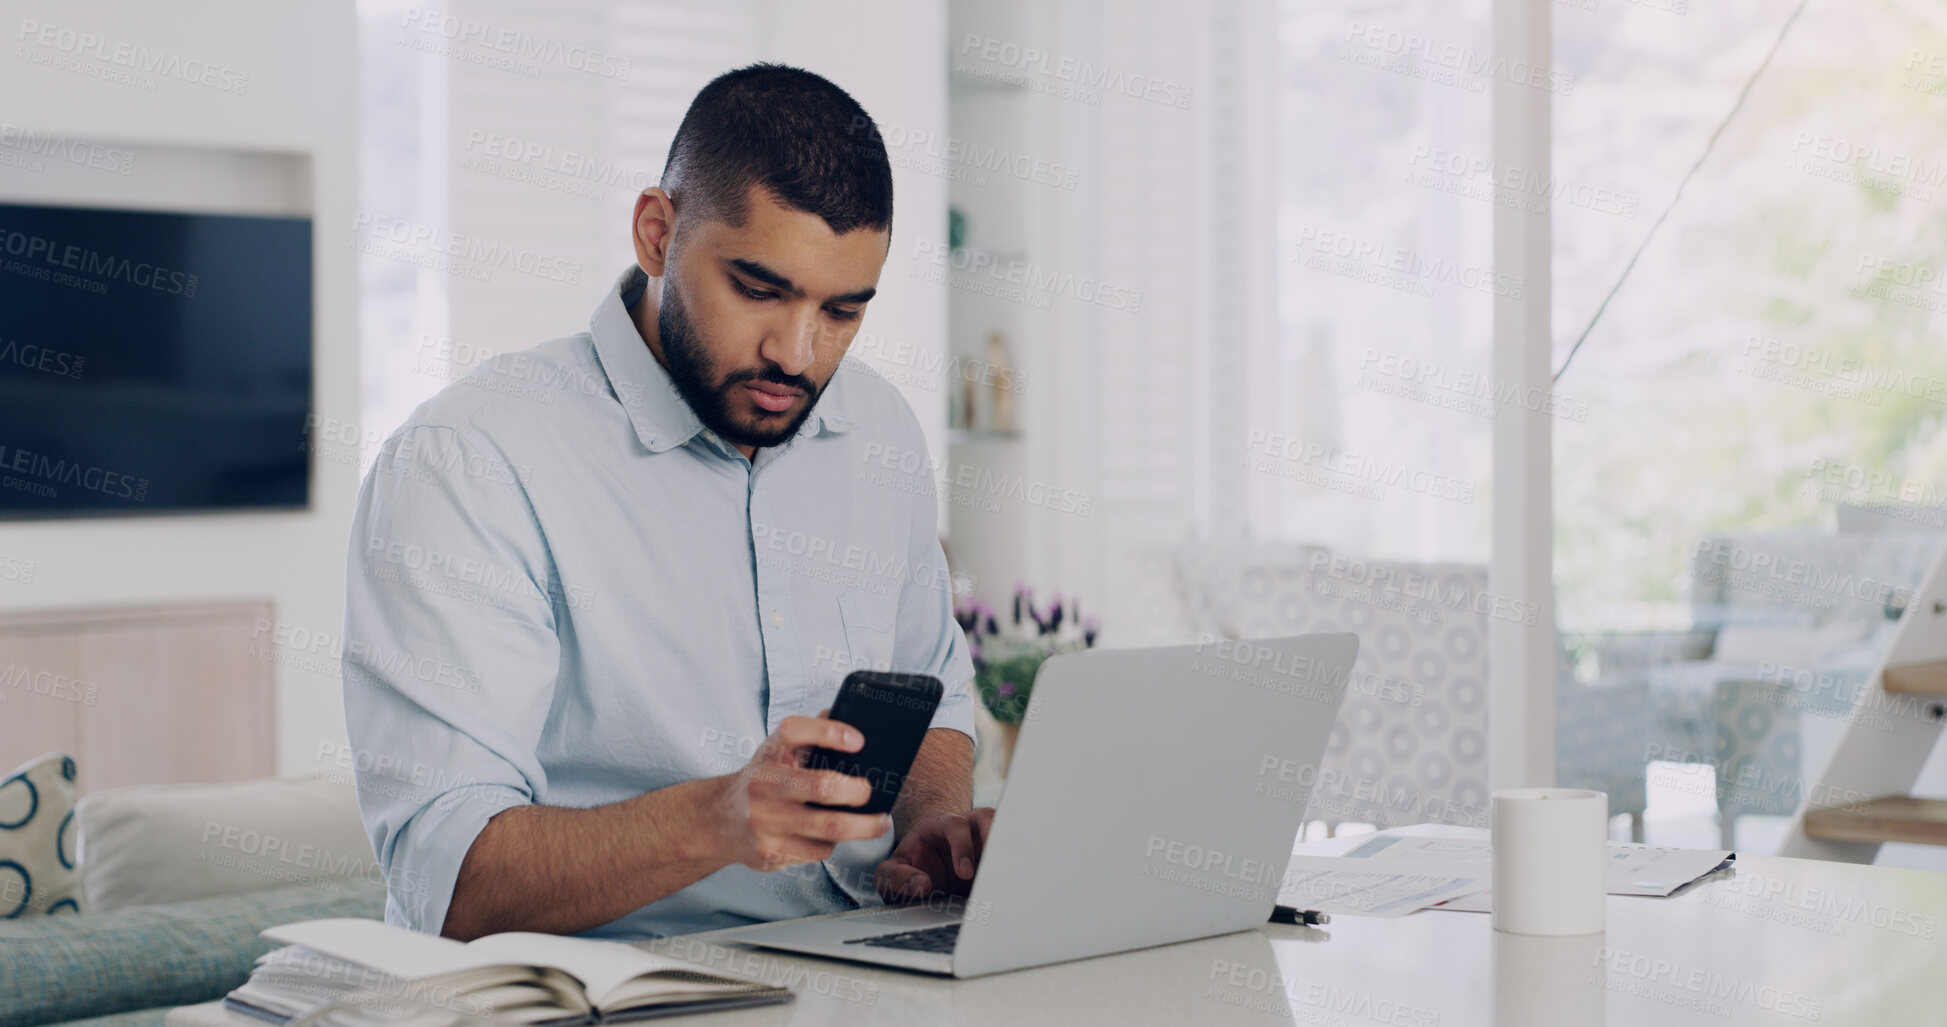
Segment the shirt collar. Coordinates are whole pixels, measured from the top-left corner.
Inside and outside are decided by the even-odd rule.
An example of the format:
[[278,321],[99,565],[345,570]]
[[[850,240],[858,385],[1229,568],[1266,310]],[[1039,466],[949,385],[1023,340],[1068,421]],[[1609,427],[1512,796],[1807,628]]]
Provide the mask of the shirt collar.
[[[639,266],[632,264],[618,277],[591,316],[590,330],[601,366],[642,444],[653,453],[679,447],[706,430],[640,335],[629,308],[641,300],[649,279]],[[797,434],[801,436],[827,431],[840,434],[857,426],[846,412],[849,377],[854,373],[843,361]]]

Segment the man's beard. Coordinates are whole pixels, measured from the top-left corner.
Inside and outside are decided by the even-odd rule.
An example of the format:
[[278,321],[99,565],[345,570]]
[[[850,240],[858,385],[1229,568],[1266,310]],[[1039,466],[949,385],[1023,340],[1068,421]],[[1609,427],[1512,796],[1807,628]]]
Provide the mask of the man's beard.
[[[774,365],[735,370],[718,382],[716,371],[682,308],[674,288],[664,289],[657,317],[658,334],[670,377],[678,392],[705,427],[733,446],[769,447],[791,439],[809,415],[823,391],[806,376],[787,374]],[[746,381],[761,381],[800,390],[807,399],[803,407],[786,422],[784,413],[758,412],[756,419],[736,416],[732,407],[732,394]]]

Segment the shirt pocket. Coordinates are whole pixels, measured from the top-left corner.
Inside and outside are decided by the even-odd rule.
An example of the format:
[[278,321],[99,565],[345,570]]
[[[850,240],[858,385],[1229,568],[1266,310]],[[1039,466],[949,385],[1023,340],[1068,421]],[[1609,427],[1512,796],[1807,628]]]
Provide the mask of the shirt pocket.
[[879,595],[864,591],[847,591],[840,594],[838,599],[847,652],[842,664],[845,670],[893,670],[894,638],[896,622],[895,596]]

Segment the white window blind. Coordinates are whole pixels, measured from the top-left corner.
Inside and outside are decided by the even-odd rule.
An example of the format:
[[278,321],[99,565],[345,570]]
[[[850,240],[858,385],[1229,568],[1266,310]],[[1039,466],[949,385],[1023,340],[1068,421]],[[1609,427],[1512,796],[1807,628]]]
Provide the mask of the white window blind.
[[669,142],[696,90],[722,71],[759,59],[764,41],[758,0],[550,0],[452,0],[444,5],[368,0],[361,5],[365,99],[361,245],[365,438],[382,437],[418,403],[487,358],[581,329],[603,287],[633,258],[627,223],[637,193],[659,179]]
[[1082,121],[1093,123],[1090,189],[1076,194],[1073,202],[1095,205],[1092,236],[1066,247],[1103,279],[1142,293],[1139,313],[1099,309],[1090,318],[1093,375],[1063,386],[1089,389],[1094,514],[1086,525],[1071,525],[1073,541],[1090,549],[1090,591],[1114,641],[1153,641],[1181,630],[1170,562],[1177,548],[1193,538],[1237,535],[1247,528],[1250,484],[1240,462],[1255,389],[1269,388],[1262,373],[1272,313],[1273,228],[1262,216],[1268,172],[1265,104],[1269,4],[1253,2],[1133,2],[1102,6],[1093,38],[1075,44],[1108,73],[1157,79],[1188,88],[1191,100],[1181,107],[1108,90]]
[[[491,280],[456,276],[452,297],[454,338],[517,349],[580,327],[601,290],[632,257],[627,224],[636,194],[659,179],[670,139],[696,91],[719,73],[757,59],[760,39],[749,0],[658,2],[460,0],[455,10],[494,29],[565,44],[560,62],[532,61],[540,74],[530,77],[483,64],[455,61],[451,67],[449,146],[454,158],[449,204],[451,224],[487,244],[523,247],[576,270],[577,282],[563,281],[556,272],[495,271]],[[573,45],[613,56],[604,66],[627,74],[597,74],[569,67]]]

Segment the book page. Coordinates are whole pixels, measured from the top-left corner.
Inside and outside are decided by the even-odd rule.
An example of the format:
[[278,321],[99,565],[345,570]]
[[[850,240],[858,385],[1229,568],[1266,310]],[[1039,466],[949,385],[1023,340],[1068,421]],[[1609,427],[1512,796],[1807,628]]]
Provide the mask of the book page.
[[600,1008],[620,990],[638,995],[661,989],[621,988],[634,978],[659,972],[678,972],[694,976],[683,979],[680,990],[692,992],[737,990],[758,983],[621,943],[526,932],[509,932],[462,943],[366,919],[343,918],[309,921],[279,926],[260,932],[268,940],[302,946],[353,965],[373,968],[409,982],[493,967],[546,967],[570,975],[580,983],[591,1005]]
[[[491,954],[496,961],[552,967],[571,974],[582,982],[592,1003],[599,1008],[606,1007],[619,988],[633,978],[662,970],[704,975],[717,982],[716,988],[732,988],[750,983],[741,978],[715,972],[703,967],[662,955],[650,953],[623,943],[534,933],[512,932],[480,938],[464,946],[478,953]],[[699,991],[711,989],[714,985],[690,981],[685,990]]]
[[275,942],[298,945],[351,964],[376,969],[410,982],[486,965],[462,943],[386,924],[382,921],[356,918],[339,918],[299,922],[265,929],[260,936]]

